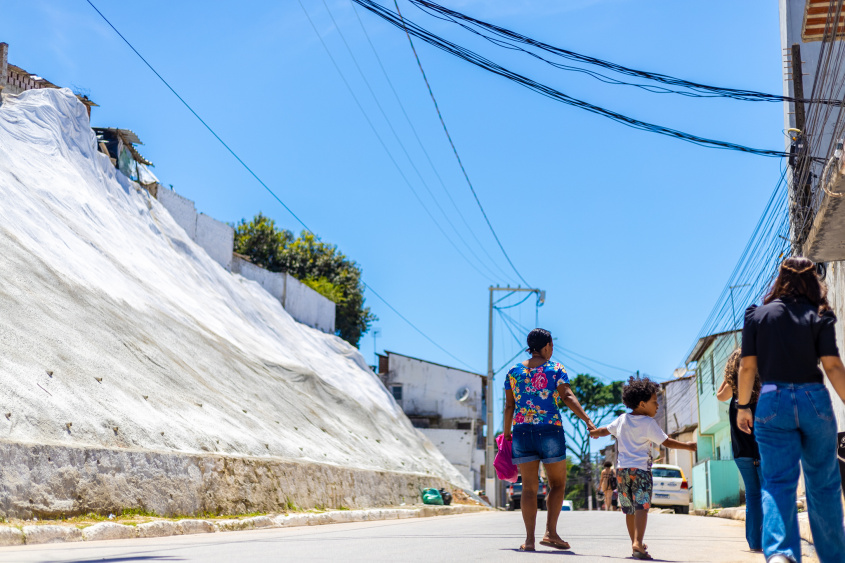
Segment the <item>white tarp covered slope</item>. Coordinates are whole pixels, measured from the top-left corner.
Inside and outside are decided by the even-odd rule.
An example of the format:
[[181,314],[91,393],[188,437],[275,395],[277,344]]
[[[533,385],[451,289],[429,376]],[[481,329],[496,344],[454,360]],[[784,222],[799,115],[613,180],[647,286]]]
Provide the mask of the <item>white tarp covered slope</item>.
[[225,271],[188,237],[158,202],[115,170],[106,156],[97,151],[85,109],[68,89],[43,89],[5,98],[0,110],[0,416],[0,440],[25,443],[286,458],[366,469],[425,473],[468,488],[466,481],[425,438],[413,428],[354,347],[339,339],[297,323],[256,283]]

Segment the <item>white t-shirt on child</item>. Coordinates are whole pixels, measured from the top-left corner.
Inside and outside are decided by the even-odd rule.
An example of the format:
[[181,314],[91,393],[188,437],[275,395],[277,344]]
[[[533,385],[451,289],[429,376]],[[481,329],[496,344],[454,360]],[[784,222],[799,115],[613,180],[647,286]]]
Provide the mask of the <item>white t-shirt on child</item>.
[[633,468],[648,470],[648,458],[651,447],[648,443],[662,444],[668,437],[652,417],[645,415],[636,415],[627,413],[620,416],[607,426],[608,431],[617,439],[618,459],[617,468]]

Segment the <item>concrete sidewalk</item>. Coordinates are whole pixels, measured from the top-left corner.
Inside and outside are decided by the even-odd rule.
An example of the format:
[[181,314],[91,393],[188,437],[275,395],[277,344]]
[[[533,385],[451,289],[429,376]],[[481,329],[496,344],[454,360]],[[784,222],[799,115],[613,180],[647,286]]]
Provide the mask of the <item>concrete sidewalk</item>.
[[[730,507],[719,510],[714,516],[735,520],[745,521],[746,517],[746,510],[744,506],[738,507]],[[806,511],[798,513],[799,532],[802,539],[813,544],[812,533],[810,527],[808,513]],[[700,512],[706,513],[709,511],[699,510],[694,511],[698,516]]]
[[0,546],[10,546],[53,543],[163,537],[168,536],[304,526],[385,520],[419,518],[489,511],[488,507],[473,505],[462,505],[440,506],[418,505],[405,508],[381,508],[358,510],[341,510],[318,513],[302,513],[270,515],[231,519],[160,519],[135,525],[129,525],[112,522],[102,522],[85,526],[68,523],[61,524],[48,522],[21,526],[0,526]]

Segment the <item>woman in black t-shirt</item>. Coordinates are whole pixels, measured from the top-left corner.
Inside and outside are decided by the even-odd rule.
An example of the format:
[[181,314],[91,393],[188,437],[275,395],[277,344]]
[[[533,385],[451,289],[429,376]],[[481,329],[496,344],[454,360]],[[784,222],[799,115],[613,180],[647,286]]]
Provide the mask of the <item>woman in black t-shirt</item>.
[[[762,495],[762,477],[759,450],[753,434],[746,434],[737,428],[737,412],[738,376],[741,354],[741,349],[736,349],[729,357],[726,363],[723,382],[717,393],[717,400],[722,401],[730,400],[729,415],[733,456],[745,485],[746,513],[745,525],[747,542],[751,551],[762,552],[762,534],[763,518]],[[755,378],[751,400],[751,413],[755,412],[761,386],[759,374]]]
[[[826,288],[817,275],[814,263],[802,256],[784,260],[773,287],[760,307],[748,307],[745,318],[739,379],[737,426],[749,435],[753,426],[760,453],[763,479],[763,550],[768,561],[800,561],[801,548],[796,509],[796,489],[801,467],[804,471],[808,509],[815,548],[821,563],[845,563],[845,529],[843,525],[842,489],[837,464],[837,427],[829,393],[824,384],[819,361],[839,398],[845,402],[845,367],[840,359],[835,334],[836,319],[826,299]],[[762,385],[755,415],[750,410],[754,378],[758,370]]]

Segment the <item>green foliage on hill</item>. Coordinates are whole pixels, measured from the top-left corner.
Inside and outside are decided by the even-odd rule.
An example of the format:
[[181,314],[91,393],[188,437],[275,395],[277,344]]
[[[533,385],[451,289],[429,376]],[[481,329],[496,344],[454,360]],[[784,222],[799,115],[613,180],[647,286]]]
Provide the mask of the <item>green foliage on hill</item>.
[[260,213],[250,221],[242,220],[235,228],[234,251],[246,256],[255,264],[273,272],[287,272],[336,304],[336,334],[357,347],[361,337],[377,319],[365,305],[364,287],[361,281],[362,269],[338,250],[336,246],[323,242],[311,232],[304,231],[296,238],[291,231],[277,228],[273,220]]

